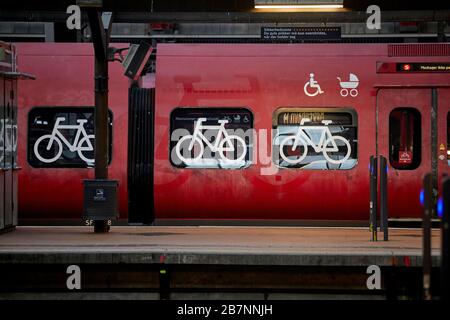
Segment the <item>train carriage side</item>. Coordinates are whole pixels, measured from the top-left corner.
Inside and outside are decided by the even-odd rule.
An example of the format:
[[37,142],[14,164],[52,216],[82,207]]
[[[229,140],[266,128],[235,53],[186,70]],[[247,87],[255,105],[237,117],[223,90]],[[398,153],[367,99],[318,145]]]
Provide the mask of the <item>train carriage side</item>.
[[[148,212],[149,217],[172,219],[348,220],[367,220],[369,196],[369,156],[382,154],[388,158],[389,198],[390,217],[421,217],[419,196],[423,174],[432,171],[439,180],[444,173],[449,173],[448,141],[449,101],[449,46],[444,44],[321,44],[313,45],[249,44],[159,44],[157,52],[156,85],[156,108],[154,122],[154,212]],[[93,129],[92,107],[93,103],[93,54],[90,44],[18,44],[20,66],[36,75],[38,80],[21,84],[19,128],[19,157],[24,165],[19,177],[21,188],[19,207],[21,219],[79,220],[82,204],[82,179],[93,178],[92,151],[86,153],[80,147],[86,144]],[[119,180],[121,218],[127,218],[128,195],[127,191],[128,83],[119,64],[111,63],[109,97],[112,123],[110,177]],[[45,138],[54,135],[64,149],[60,155],[57,142],[48,150]],[[73,142],[78,131],[81,135],[77,143]],[[79,123],[80,117],[88,122]]]
[[[400,70],[385,72],[380,67],[380,63],[388,68],[402,64],[449,64],[448,48],[433,44],[423,50],[417,45],[401,45],[371,44],[268,45],[264,44],[226,45],[197,45],[163,44],[158,46],[156,88],[156,96],[154,193],[156,217],[162,219],[256,219],[368,220],[369,196],[369,159],[371,155],[385,155],[389,160],[389,201],[390,217],[419,217],[421,213],[419,198],[422,176],[433,169],[439,175],[448,172],[447,151],[447,132],[448,98],[449,72],[404,72]],[[232,140],[234,144],[228,160],[223,150]],[[234,136],[240,130],[244,143]],[[437,137],[438,154],[436,148],[436,138],[432,144],[434,133]],[[438,117],[432,116],[439,109]]]

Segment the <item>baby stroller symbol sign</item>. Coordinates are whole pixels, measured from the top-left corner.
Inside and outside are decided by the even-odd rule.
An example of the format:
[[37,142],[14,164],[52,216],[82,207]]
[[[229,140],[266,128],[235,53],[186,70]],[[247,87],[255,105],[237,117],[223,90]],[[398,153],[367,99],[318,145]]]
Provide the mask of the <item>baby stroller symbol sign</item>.
[[344,81],[339,77],[336,78],[340,81],[340,86],[341,88],[340,93],[342,97],[347,97],[350,93],[350,96],[355,97],[359,94],[358,93],[357,87],[359,86],[359,81],[358,77],[354,74],[350,73],[349,76],[349,81]]

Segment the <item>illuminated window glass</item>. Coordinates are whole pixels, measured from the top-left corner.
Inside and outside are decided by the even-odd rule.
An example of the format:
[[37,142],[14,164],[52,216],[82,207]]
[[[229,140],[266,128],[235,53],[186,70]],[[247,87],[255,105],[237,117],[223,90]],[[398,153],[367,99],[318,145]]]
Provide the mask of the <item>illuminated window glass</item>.
[[[39,168],[85,168],[94,166],[94,148],[95,144],[94,135],[94,107],[39,107],[31,110],[29,114],[28,123],[28,161],[31,166]],[[111,160],[112,140],[112,113],[109,111],[109,161]]]
[[419,110],[412,108],[396,108],[391,111],[389,118],[389,160],[392,167],[399,170],[413,170],[419,167],[421,160],[421,116]]
[[179,168],[205,168],[228,169],[237,169],[249,166],[251,162],[252,150],[252,141],[253,115],[249,110],[242,108],[176,108],[171,115],[171,130],[170,153],[170,160],[173,165]]
[[275,131],[273,142],[273,159],[275,164],[283,168],[294,168],[308,170],[344,170],[353,168],[357,163],[357,116],[355,111],[351,109],[325,108],[281,108],[275,112],[273,120],[273,127]]

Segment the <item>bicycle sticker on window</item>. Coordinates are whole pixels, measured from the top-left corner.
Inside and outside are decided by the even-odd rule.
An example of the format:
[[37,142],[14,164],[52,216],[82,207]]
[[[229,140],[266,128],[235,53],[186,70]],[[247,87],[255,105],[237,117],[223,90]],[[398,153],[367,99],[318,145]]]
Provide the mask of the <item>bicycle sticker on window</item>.
[[252,136],[253,118],[251,112],[245,109],[237,108],[179,108],[174,110],[171,116],[171,127],[170,158],[173,165],[182,168],[212,168],[233,169],[246,167],[250,162]]
[[356,114],[353,110],[326,108],[282,108],[276,111],[273,125],[275,130],[273,142],[273,160],[276,165],[283,168],[298,168],[310,170],[343,170],[353,168],[357,162],[357,129]]
[[[29,116],[28,155],[28,161],[34,167],[94,167],[94,148],[95,144],[94,127],[94,119],[93,108],[89,107],[39,107],[31,110]],[[109,133],[111,142],[112,120],[112,115],[110,111],[110,128]],[[111,144],[109,147],[109,159],[111,159]]]

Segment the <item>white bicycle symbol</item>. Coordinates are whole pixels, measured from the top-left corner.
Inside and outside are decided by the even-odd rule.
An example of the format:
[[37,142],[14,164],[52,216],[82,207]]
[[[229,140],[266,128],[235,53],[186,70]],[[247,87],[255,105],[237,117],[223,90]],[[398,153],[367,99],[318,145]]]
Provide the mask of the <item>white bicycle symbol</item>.
[[[51,163],[59,159],[63,151],[63,142],[71,152],[77,152],[79,157],[88,164],[93,164],[95,160],[86,157],[82,152],[93,152],[93,142],[96,136],[87,134],[83,125],[89,121],[86,119],[78,119],[77,121],[78,125],[62,125],[61,122],[65,121],[65,117],[57,117],[54,127],[51,134],[44,135],[37,139],[34,145],[34,152],[36,157],[42,162],[47,163]],[[74,140],[72,144],[68,141],[60,131],[61,130],[73,130],[77,130]],[[53,148],[57,148],[49,153],[50,157],[44,157],[40,154],[39,147],[42,142],[45,149],[43,150],[49,152]]]
[[[342,164],[350,157],[351,151],[350,143],[343,136],[333,136],[328,126],[333,121],[329,120],[323,120],[322,123],[326,126],[304,126],[304,124],[312,120],[305,118],[301,120],[300,125],[296,134],[288,136],[280,142],[280,154],[284,161],[292,165],[298,164],[306,158],[308,151],[308,145],[311,145],[316,153],[322,152],[327,161],[333,164]],[[339,152],[338,141],[343,143],[347,149],[345,156],[339,160],[335,160],[330,157],[329,153],[335,152]],[[284,149],[285,145],[293,151],[299,146],[303,146],[303,150],[298,158],[292,159],[287,156]],[[305,132],[305,130],[322,130],[318,145],[314,144],[310,137]]]
[[[178,142],[176,146],[176,153],[179,159],[186,163],[194,161],[197,161],[203,157],[205,147],[204,143],[210,148],[211,152],[219,152],[221,159],[229,163],[241,161],[245,158],[247,150],[245,142],[242,138],[236,135],[229,135],[225,129],[225,124],[229,122],[228,120],[218,120],[219,125],[201,125],[208,119],[204,118],[200,118],[196,121],[193,135],[187,135],[182,137]],[[225,153],[229,151],[234,153],[235,149],[233,140],[242,145],[242,154],[235,159],[228,159]],[[188,150],[190,155],[193,150],[199,150],[198,154],[193,157],[187,158],[182,155],[182,146],[184,142],[190,140]],[[203,135],[202,131],[207,129],[214,130],[218,130],[218,131],[213,144]]]

